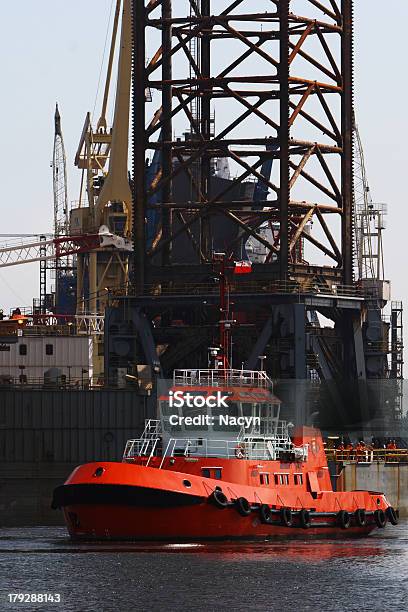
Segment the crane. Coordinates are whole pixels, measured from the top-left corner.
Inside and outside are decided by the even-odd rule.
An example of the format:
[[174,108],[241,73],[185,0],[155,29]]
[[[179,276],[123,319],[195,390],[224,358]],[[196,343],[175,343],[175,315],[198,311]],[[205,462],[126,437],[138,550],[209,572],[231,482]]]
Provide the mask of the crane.
[[93,249],[101,249],[108,248],[126,252],[133,251],[132,242],[128,239],[111,233],[106,226],[102,226],[97,234],[89,234],[74,236],[62,236],[55,238],[49,235],[40,235],[39,239],[12,245],[0,245],[0,269],[13,266],[37,262],[56,261],[81,253],[87,252]]
[[58,104],[56,104],[54,120],[55,125],[54,140],[53,163],[52,161],[53,177],[54,209],[54,236],[56,237],[68,235],[69,223],[68,212],[68,198],[67,181],[66,156],[61,124],[61,117],[59,111]]
[[[53,172],[54,230],[54,238],[56,238],[69,235],[69,216],[68,199],[67,176],[67,163],[60,114],[57,103],[54,118],[54,142],[52,168]],[[43,256],[40,260],[40,312],[46,313],[47,277],[47,268],[51,268],[55,274],[55,309],[59,311],[60,293],[64,291],[63,280],[63,276],[69,274],[71,275],[74,268],[74,261],[72,255],[64,257],[59,257],[51,259],[49,265]],[[44,256],[46,251],[46,246],[42,246],[42,255]]]
[[[92,127],[91,114],[87,113],[74,164],[82,171],[81,190],[79,199],[80,205],[71,211],[71,225],[83,231],[93,230],[101,225],[106,225],[113,233],[131,237],[132,219],[132,197],[128,172],[129,124],[131,81],[131,55],[132,49],[131,4],[130,0],[116,0],[116,7],[101,114],[96,126]],[[128,258],[118,253],[113,253],[111,257],[102,256],[95,250],[78,257],[77,296],[79,310],[81,310],[81,298],[84,294],[84,286],[89,286],[89,311],[96,313],[104,309],[104,294],[98,295],[107,282],[111,286],[123,286],[128,278]],[[110,97],[113,65],[117,46],[118,48],[118,70],[112,129],[108,128],[106,116],[108,101]],[[87,206],[81,205],[86,191]],[[117,45],[119,25],[121,25],[120,40]]]
[[384,264],[382,232],[385,227],[384,219],[386,212],[386,205],[374,203],[372,197],[367,175],[363,146],[355,116],[353,121],[355,164],[355,179],[354,202],[356,258],[358,280],[369,279],[384,280]]

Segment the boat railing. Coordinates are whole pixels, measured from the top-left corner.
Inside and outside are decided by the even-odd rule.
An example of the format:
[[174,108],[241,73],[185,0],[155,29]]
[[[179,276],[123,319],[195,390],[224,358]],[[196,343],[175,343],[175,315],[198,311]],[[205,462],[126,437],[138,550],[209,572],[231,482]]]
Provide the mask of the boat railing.
[[162,447],[162,430],[161,421],[151,419],[146,422],[145,430],[140,438],[128,440],[123,455],[123,462],[131,461],[137,457],[142,457],[147,460],[145,465],[149,465],[153,457],[161,455],[161,462],[159,467],[163,466],[166,458],[177,457],[214,458],[260,460],[277,460],[285,453],[293,453],[297,459],[306,460],[308,451],[307,445],[298,448],[294,446],[288,433],[288,424],[284,421],[278,422],[272,435],[264,435],[254,432],[245,434],[242,429],[237,438],[219,439],[197,437],[169,438],[164,449]]
[[270,419],[261,418],[261,422],[259,425],[253,426],[252,430],[249,430],[244,427],[241,428],[237,438],[238,442],[248,440],[251,438],[259,438],[260,435],[265,438],[269,438],[271,437],[276,440],[286,440],[290,441],[289,430],[289,426],[287,422],[282,420],[274,419],[268,420]]
[[258,387],[268,389],[272,387],[272,382],[267,373],[263,371],[238,369],[178,369],[174,371],[174,386],[239,386]]
[[161,441],[161,435],[162,429],[160,420],[150,419],[146,421],[144,432],[141,437],[137,439],[128,440],[123,455],[123,461],[127,461],[136,457],[141,457],[139,456],[147,457],[147,465],[149,464],[153,456],[155,456],[156,452]]
[[291,453],[295,452],[299,459],[305,459],[307,456],[307,450],[306,446],[296,450],[289,438],[283,438],[259,437],[249,437],[240,441],[228,439],[184,438],[182,439],[170,438],[164,451],[160,465],[161,468],[168,457],[220,458],[227,459],[268,460],[275,460],[279,458],[282,453]]

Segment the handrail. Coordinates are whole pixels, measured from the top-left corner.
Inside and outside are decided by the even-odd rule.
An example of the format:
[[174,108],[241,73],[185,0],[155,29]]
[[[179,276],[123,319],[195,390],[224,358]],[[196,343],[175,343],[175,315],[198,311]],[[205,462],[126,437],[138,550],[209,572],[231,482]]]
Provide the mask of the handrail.
[[[229,284],[229,289],[231,293],[249,293],[258,292],[261,286],[263,293],[283,293],[305,295],[318,295],[354,297],[362,297],[364,293],[361,288],[354,285],[345,285],[332,283],[331,285],[324,283],[302,284],[295,281],[244,281],[240,280]],[[219,287],[214,283],[204,283],[198,284],[188,283],[179,285],[174,284],[170,286],[164,285],[149,285],[145,287],[144,293],[148,295],[164,296],[167,295],[180,295],[184,294],[193,295],[210,295],[219,293]]]
[[170,438],[164,453],[159,468],[163,466],[164,460],[168,457],[180,456],[189,457],[212,458],[237,458],[253,460],[274,460],[278,457],[280,452],[297,452],[298,456],[307,456],[307,447],[295,448],[290,439],[285,437],[275,439],[271,437],[256,436],[239,441],[226,439],[190,438]]
[[226,369],[178,369],[174,371],[173,380],[175,386],[179,385],[183,386],[208,385],[206,386],[232,385],[268,388],[272,388],[272,382],[265,371],[252,370]]
[[[303,295],[312,295],[362,298],[367,294],[367,290],[357,284],[351,285],[346,285],[332,281],[325,282],[316,282],[310,283],[307,278],[304,283],[300,281],[261,280],[244,280],[232,277],[229,284],[230,293],[259,293],[261,289],[263,293],[281,293]],[[219,294],[219,286],[215,283],[185,283],[159,284],[146,284],[143,289],[142,295],[166,296],[179,295],[204,295]],[[110,297],[122,296],[132,292],[132,285],[129,283],[117,288],[110,290]]]
[[341,463],[345,462],[354,463],[373,463],[377,462],[386,463],[408,463],[408,449],[374,449],[369,448],[362,450],[353,449],[349,450],[326,449],[326,453],[327,459],[333,461]]
[[[234,458],[262,460],[274,460],[278,457],[280,452],[294,452],[299,456],[307,457],[307,450],[306,446],[295,448],[289,437],[283,436],[272,437],[268,436],[252,436],[240,440],[234,439],[182,438],[170,438],[162,455],[159,468],[162,468],[166,458],[178,456],[208,458]],[[124,461],[130,460],[139,457],[147,458],[147,466],[155,454],[160,438],[142,438],[134,440],[128,440],[123,456]]]

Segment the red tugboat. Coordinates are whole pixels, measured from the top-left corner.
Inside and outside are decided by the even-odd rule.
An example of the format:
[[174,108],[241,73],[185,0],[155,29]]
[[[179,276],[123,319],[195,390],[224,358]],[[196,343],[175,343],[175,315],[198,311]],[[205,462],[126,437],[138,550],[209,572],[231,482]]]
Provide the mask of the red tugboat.
[[[270,380],[264,371],[210,369],[176,371],[169,394],[160,396],[160,420],[148,420],[142,437],[127,442],[122,462],[92,463],[77,467],[66,482],[54,491],[53,507],[62,508],[70,535],[74,538],[153,540],[187,540],[305,536],[366,535],[375,528],[398,523],[397,512],[391,507],[382,493],[363,491],[333,492],[321,434],[313,428],[301,428],[290,437],[288,424],[279,420],[280,402],[273,394]],[[228,407],[218,405],[223,399]],[[183,401],[184,406],[176,408]]]
[[54,491],[53,508],[62,508],[71,538],[145,540],[189,540],[307,536],[366,535],[377,527],[383,528],[387,522],[398,524],[398,512],[391,507],[382,493],[363,491],[339,492],[333,491],[321,434],[315,429],[303,427],[291,433],[291,425],[280,420],[280,401],[273,393],[272,382],[264,371],[237,370],[229,366],[228,351],[231,325],[224,259],[220,262],[220,336],[218,348],[209,349],[214,359],[214,367],[207,369],[176,370],[172,381],[159,396],[158,420],[148,420],[142,437],[127,442],[122,461],[89,463],[76,468],[65,483]]

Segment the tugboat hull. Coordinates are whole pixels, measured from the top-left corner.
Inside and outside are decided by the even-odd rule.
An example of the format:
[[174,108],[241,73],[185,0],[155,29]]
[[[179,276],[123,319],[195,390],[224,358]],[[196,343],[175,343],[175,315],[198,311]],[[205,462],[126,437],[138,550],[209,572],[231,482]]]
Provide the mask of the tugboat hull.
[[71,539],[88,540],[179,541],[231,540],[235,539],[250,540],[255,539],[288,538],[325,537],[329,538],[360,537],[367,535],[377,527],[374,523],[362,528],[356,526],[342,531],[333,520],[332,526],[323,526],[321,519],[305,531],[299,525],[288,528],[277,523],[265,525],[261,523],[256,511],[249,517],[241,517],[231,508],[222,513],[205,503],[194,507],[171,508],[167,510],[141,507],[76,505],[64,508],[64,515]]
[[[387,516],[388,503],[382,494],[363,491],[340,493],[329,491],[315,499],[307,492],[292,491],[289,486],[285,491],[214,480],[193,474],[124,463],[95,463],[82,466],[76,469],[65,484],[54,490],[53,507],[62,509],[70,535],[75,539],[85,539],[186,541],[208,540],[329,537],[348,537],[365,536],[378,527],[376,512],[380,510]],[[364,524],[358,524],[357,512],[364,508]]]

